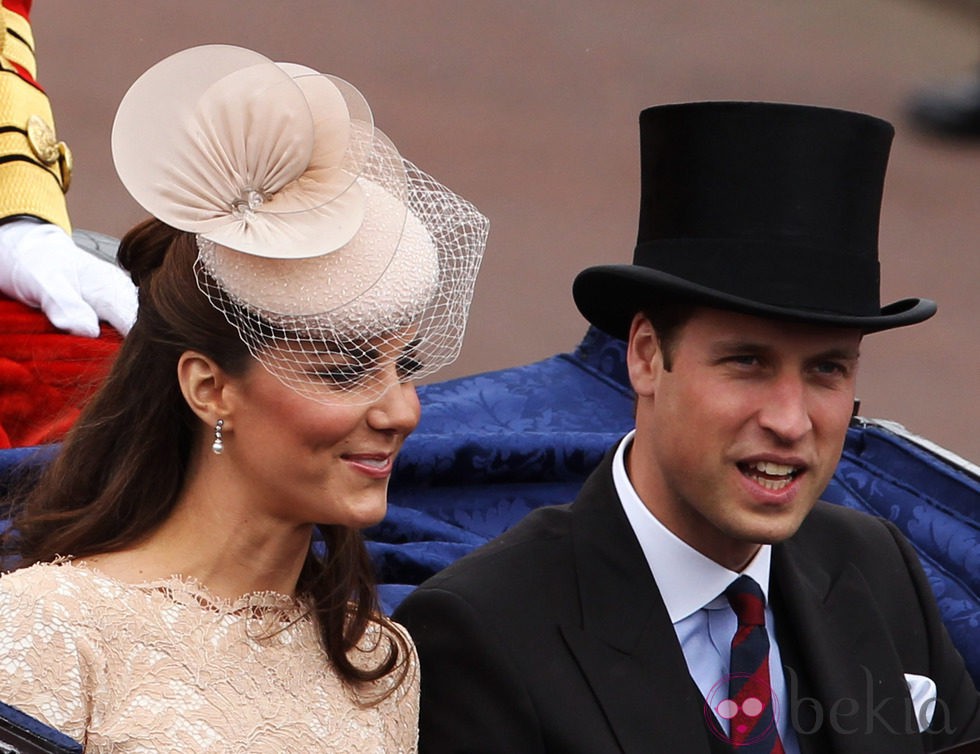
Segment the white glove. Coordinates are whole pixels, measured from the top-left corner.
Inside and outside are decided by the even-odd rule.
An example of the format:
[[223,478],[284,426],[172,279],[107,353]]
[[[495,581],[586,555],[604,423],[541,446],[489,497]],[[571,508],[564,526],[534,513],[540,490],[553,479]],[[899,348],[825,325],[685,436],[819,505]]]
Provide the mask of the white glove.
[[79,248],[59,226],[30,218],[19,218],[0,226],[0,292],[31,306],[41,308],[54,326],[76,335],[96,337],[100,334],[99,320],[103,319],[125,336],[136,319],[137,303],[136,289],[129,277],[122,269]]

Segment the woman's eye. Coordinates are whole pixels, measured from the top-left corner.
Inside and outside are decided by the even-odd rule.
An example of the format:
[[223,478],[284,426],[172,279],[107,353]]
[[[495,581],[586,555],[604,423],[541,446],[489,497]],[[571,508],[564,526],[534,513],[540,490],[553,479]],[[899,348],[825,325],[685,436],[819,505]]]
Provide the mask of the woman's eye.
[[404,354],[398,358],[396,367],[399,378],[404,379],[410,378],[421,370],[423,366],[421,362],[411,355]]
[[364,378],[368,372],[364,367],[356,364],[340,364],[319,369],[313,372],[313,376],[317,379],[324,382],[337,385],[343,385],[355,383]]

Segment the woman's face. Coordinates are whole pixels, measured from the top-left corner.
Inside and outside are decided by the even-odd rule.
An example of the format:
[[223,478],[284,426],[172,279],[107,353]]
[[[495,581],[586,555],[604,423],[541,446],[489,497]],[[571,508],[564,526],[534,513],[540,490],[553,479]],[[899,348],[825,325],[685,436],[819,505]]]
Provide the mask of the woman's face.
[[[235,489],[249,503],[246,511],[297,524],[334,524],[360,528],[379,522],[386,513],[388,483],[398,451],[419,420],[420,408],[414,384],[404,381],[406,364],[400,347],[380,345],[370,363],[332,365],[310,378],[323,380],[322,390],[337,392],[336,402],[327,404],[311,400],[284,385],[256,361],[239,377],[231,379],[228,386],[234,402],[223,428],[224,453],[213,462],[229,465]],[[359,379],[376,385],[378,380],[389,382],[386,392],[366,403],[357,385]]]

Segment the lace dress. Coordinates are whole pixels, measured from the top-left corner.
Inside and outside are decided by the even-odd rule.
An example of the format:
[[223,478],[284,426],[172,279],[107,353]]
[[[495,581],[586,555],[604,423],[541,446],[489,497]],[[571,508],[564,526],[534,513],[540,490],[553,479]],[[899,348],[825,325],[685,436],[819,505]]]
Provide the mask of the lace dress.
[[[333,669],[321,647],[314,622],[301,601],[276,593],[252,593],[232,602],[215,597],[196,581],[176,577],[137,585],[118,582],[82,564],[63,561],[32,566],[0,577],[0,700],[42,720],[84,744],[86,752],[124,754],[140,752],[242,752],[274,754],[320,752],[382,753],[416,752],[419,695],[417,660],[413,653],[405,680],[391,695],[376,705],[367,704],[394,683],[385,678],[355,696]],[[367,665],[384,646],[366,637],[355,661]]]

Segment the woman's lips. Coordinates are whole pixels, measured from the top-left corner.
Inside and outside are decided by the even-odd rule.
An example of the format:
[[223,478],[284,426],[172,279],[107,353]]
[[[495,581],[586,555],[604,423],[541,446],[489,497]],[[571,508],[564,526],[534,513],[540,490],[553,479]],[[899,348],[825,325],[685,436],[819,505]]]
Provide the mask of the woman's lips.
[[346,454],[341,458],[358,472],[374,478],[386,478],[392,473],[394,457],[394,454]]

